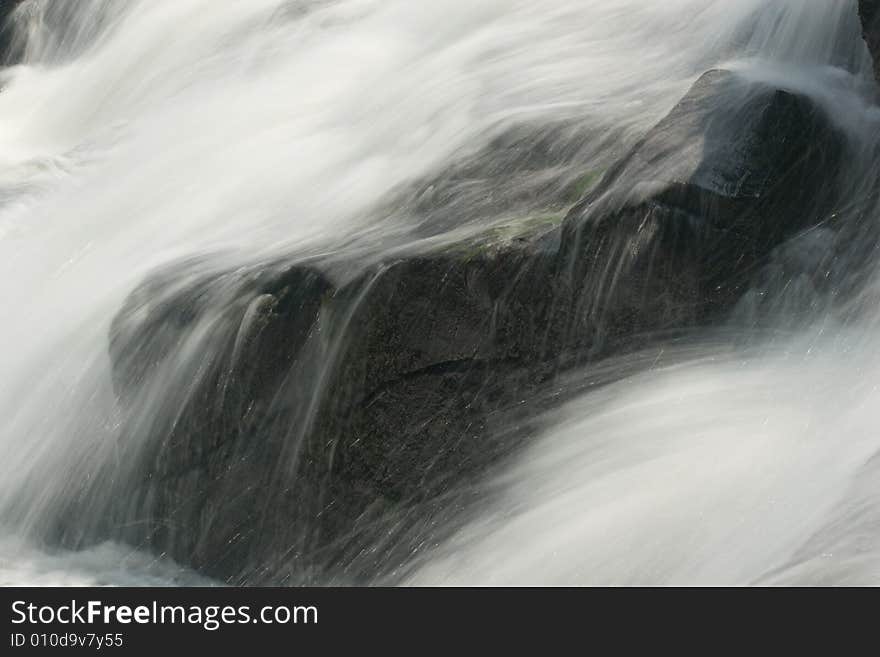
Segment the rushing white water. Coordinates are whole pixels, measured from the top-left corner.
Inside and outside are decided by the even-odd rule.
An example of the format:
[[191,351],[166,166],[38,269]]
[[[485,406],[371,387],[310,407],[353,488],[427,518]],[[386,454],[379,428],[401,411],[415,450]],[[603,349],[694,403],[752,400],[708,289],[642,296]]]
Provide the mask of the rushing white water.
[[574,402],[559,412],[555,427],[497,482],[508,491],[497,507],[457,534],[413,580],[417,582],[508,584],[664,584],[687,583],[738,584],[797,583],[877,584],[880,580],[876,509],[880,496],[876,481],[880,436],[876,428],[878,362],[841,338],[833,345],[820,338],[818,342],[795,342],[785,349],[741,358],[718,354],[632,378]]
[[[870,106],[870,62],[859,38],[854,1],[768,0],[335,0],[91,0],[63,2],[27,0],[15,13],[25,61],[2,72],[0,99],[0,281],[5,317],[0,326],[0,506],[10,517],[7,539],[0,542],[0,578],[18,583],[178,581],[175,569],[155,571],[149,556],[128,559],[124,548],[103,547],[96,557],[39,553],[41,517],[99,463],[126,458],[110,383],[107,344],[108,325],[127,293],[156,266],[198,253],[255,254],[291,249],[327,249],[347,235],[406,231],[381,221],[374,208],[395,189],[484,144],[510,124],[575,118],[614,135],[618,152],[664,115],[703,71],[723,64],[803,90],[830,107],[835,118],[870,154],[880,117]],[[878,375],[871,321],[763,348],[760,354],[705,356],[615,384],[571,403],[502,480],[503,497],[422,563],[413,582],[739,583],[777,581],[876,581],[878,519],[870,514],[880,490],[871,480],[880,438],[873,426]],[[102,574],[108,561],[131,573],[121,577]]]

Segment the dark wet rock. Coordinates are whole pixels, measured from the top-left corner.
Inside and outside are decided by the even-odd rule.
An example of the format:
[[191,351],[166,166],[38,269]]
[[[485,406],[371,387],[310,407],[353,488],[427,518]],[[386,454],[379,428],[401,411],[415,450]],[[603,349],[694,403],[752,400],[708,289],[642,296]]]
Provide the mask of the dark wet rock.
[[[151,280],[134,293],[114,323],[110,348],[117,389],[127,413],[125,440],[149,445],[140,458],[148,475],[140,480],[119,476],[118,493],[106,514],[118,537],[162,551],[206,573],[238,582],[307,581],[314,571],[326,582],[329,570],[354,582],[368,570],[377,573],[402,562],[441,513],[439,499],[462,506],[469,496],[466,486],[511,452],[511,439],[494,430],[492,415],[510,405],[517,392],[548,376],[524,364],[537,360],[552,305],[556,224],[543,219],[502,226],[467,240],[368,266],[359,276],[335,283],[318,262],[286,266],[274,263],[217,274],[199,262],[185,263]],[[386,551],[364,556],[362,551],[381,536],[400,535]]]
[[831,218],[837,197],[846,140],[821,109],[805,96],[744,80],[726,71],[711,71],[699,79],[688,94],[565,220],[562,252],[579,293],[575,299],[573,332],[582,336],[595,332],[597,341],[633,332],[633,322],[649,327],[660,319],[670,323],[703,323],[727,311],[749,285],[759,267],[777,246],[794,234]]
[[[131,296],[111,329],[110,351],[123,415],[123,440],[140,450],[137,468],[111,476],[113,493],[100,524],[66,537],[72,543],[107,534],[162,552],[205,573],[236,583],[360,582],[399,575],[401,565],[426,542],[435,541],[475,499],[474,484],[511,454],[523,439],[532,416],[520,404],[570,366],[641,345],[665,333],[705,324],[732,308],[766,257],[789,237],[824,220],[832,207],[844,141],[820,110],[804,97],[716,71],[703,76],[676,108],[600,181],[591,179],[587,196],[566,215],[536,214],[442,242],[422,243],[341,272],[327,259],[297,259],[216,270],[209,262],[189,261],[152,278]],[[540,168],[555,157],[547,148],[520,160],[525,170]]]
[[862,23],[864,37],[873,58],[875,71],[878,81],[880,81],[880,0],[859,0],[859,13]]
[[7,65],[15,63],[21,58],[20,44],[15,38],[13,27],[13,22],[10,15],[23,0],[0,0],[0,65]]

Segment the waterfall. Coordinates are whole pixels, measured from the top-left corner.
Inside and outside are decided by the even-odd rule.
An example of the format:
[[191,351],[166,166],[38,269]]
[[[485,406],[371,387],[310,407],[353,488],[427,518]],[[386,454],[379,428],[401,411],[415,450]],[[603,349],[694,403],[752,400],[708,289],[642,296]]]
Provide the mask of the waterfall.
[[[838,243],[822,226],[784,245],[725,319],[709,332],[568,370],[553,385],[565,403],[540,410],[530,439],[475,485],[478,501],[456,516],[440,539],[367,583],[683,583],[876,582],[878,485],[873,483],[880,443],[872,424],[877,384],[877,274],[868,236],[875,222],[879,115],[870,57],[861,36],[855,0],[540,0],[251,0],[244,2],[205,0],[23,0],[11,12],[10,63],[0,71],[0,287],[6,313],[0,328],[0,579],[5,582],[191,582],[203,576],[116,533],[107,541],[59,541],[58,519],[77,499],[75,522],[92,531],[108,512],[81,491],[109,491],[137,475],[141,457],[173,433],[201,375],[230,339],[227,320],[238,296],[267,263],[332,262],[330,283],[341,286],[392,253],[420,253],[503,222],[516,212],[569,212],[551,203],[582,183],[586,169],[600,179],[663,118],[706,70],[722,68],[812,99],[844,137],[848,160]],[[120,406],[109,345],[118,314],[151,275],[171,271],[167,298],[205,280],[209,308],[174,347],[134,414]],[[331,337],[355,330],[356,297],[347,313],[321,315],[322,336],[292,376],[298,379],[286,430],[306,432],[343,351]],[[548,146],[543,178],[501,183],[508,172],[495,147],[517,131]],[[482,186],[453,185],[424,212],[411,195],[462,162],[480,164]],[[786,263],[814,269],[836,248],[826,290],[815,290]]]

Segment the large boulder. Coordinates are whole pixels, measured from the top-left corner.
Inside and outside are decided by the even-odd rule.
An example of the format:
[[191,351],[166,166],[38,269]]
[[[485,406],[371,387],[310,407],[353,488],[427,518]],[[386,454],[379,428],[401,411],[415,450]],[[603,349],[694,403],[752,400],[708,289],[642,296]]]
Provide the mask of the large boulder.
[[880,0],[859,0],[859,13],[862,23],[864,37],[873,58],[875,71],[878,81],[880,81]]
[[566,215],[531,215],[445,241],[434,240],[355,264],[305,256],[230,268],[195,259],[157,275],[132,294],[112,325],[110,351],[130,458],[82,492],[81,503],[92,512],[92,525],[71,511],[64,538],[76,542],[110,535],[169,554],[182,563],[234,583],[357,582],[380,573],[392,578],[407,558],[474,500],[471,485],[514,450],[524,433],[501,430],[529,420],[517,412],[523,400],[569,366],[642,344],[652,336],[707,323],[731,307],[771,251],[792,235],[825,219],[833,206],[844,141],[821,111],[805,97],[717,71],[706,74],[668,115]]

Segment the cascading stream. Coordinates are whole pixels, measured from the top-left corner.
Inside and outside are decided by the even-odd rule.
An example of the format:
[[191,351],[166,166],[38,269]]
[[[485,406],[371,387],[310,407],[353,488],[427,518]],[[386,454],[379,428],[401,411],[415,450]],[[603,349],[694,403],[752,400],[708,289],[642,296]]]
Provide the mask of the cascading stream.
[[[512,130],[572,125],[580,146],[551,163],[549,181],[534,198],[557,197],[587,170],[603,173],[662,118],[705,71],[719,67],[805,95],[826,111],[848,142],[844,218],[856,241],[876,223],[880,113],[870,60],[853,1],[755,0],[444,0],[426,4],[401,0],[132,0],[24,1],[13,11],[12,65],[0,71],[0,288],[7,313],[0,327],[0,583],[171,583],[203,580],[170,561],[116,542],[68,552],[54,545],[53,520],[85,482],[127,476],[160,427],[171,426],[168,385],[197,370],[204,353],[222,353],[211,342],[236,292],[219,281],[210,291],[216,304],[184,341],[136,425],[119,410],[107,347],[112,322],[131,292],[152,273],[185,259],[204,259],[203,271],[219,272],[284,257],[296,262],[325,256],[337,263],[371,259],[474,232],[535,201],[494,190],[455,188],[439,210],[418,214],[400,200],[410,188],[470,157],[492,172],[492,144]],[[541,417],[543,430],[483,483],[487,496],[433,549],[420,551],[396,572],[410,583],[676,583],[877,582],[880,486],[875,482],[880,440],[875,428],[877,263],[871,255],[843,248],[834,264],[834,288],[817,294],[783,271],[745,294],[726,327],[733,340],[661,348],[634,370],[629,356],[603,363],[610,384],[594,391],[585,382],[595,370],[569,372],[557,385],[569,402]],[[820,229],[778,257],[810,260],[831,246]],[[332,344],[311,353],[315,390],[335,350]],[[495,192],[511,204],[487,216]]]

